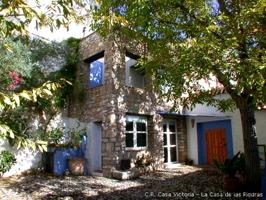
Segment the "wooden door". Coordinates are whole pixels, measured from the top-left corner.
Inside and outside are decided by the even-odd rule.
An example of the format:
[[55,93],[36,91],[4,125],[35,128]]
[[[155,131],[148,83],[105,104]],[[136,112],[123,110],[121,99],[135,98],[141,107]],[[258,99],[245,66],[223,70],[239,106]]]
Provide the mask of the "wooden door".
[[227,157],[227,153],[226,134],[226,130],[223,128],[218,128],[214,129],[207,129],[205,133],[206,141],[206,145],[207,163],[209,164],[213,164],[213,160],[216,160],[220,162],[224,162],[224,161]]

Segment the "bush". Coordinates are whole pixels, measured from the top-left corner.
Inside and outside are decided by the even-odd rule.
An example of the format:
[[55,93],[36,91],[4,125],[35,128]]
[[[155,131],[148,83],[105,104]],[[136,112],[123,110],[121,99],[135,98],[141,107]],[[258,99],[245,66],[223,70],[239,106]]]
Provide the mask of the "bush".
[[223,162],[225,163],[220,163],[216,160],[214,160],[214,163],[218,169],[226,175],[230,176],[231,177],[235,177],[236,173],[243,173],[245,169],[245,163],[244,154],[243,154],[239,152],[231,159],[227,159]]
[[1,150],[0,157],[0,175],[4,174],[5,172],[9,171],[12,166],[16,161],[15,156],[10,152],[6,150],[2,151]]
[[151,155],[147,154],[144,154],[137,156],[137,158],[135,162],[135,166],[138,168],[143,168],[151,166],[154,162],[154,161]]

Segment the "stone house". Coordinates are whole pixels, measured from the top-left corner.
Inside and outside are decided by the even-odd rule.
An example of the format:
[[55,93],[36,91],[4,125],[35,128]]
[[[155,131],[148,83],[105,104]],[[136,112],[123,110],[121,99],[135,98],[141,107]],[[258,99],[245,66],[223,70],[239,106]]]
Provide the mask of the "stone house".
[[153,158],[158,168],[165,163],[169,164],[177,162],[184,162],[187,158],[187,141],[186,120],[184,116],[173,116],[165,114],[159,114],[162,107],[158,101],[152,87],[152,80],[134,66],[138,57],[135,49],[119,46],[111,36],[108,40],[103,40],[98,34],[93,33],[81,41],[80,48],[81,62],[78,70],[77,81],[82,85],[83,95],[83,100],[73,99],[69,107],[69,117],[78,119],[78,120],[89,124],[89,134],[88,139],[89,143],[88,152],[89,168],[91,172],[96,171],[102,171],[104,176],[110,176],[111,169],[120,167],[120,163],[122,159],[130,159],[132,165],[137,157],[136,156],[142,153],[149,153]]
[[[107,39],[103,39],[97,33],[93,33],[81,40],[80,49],[80,63],[78,67],[76,86],[76,93],[70,102],[68,112],[68,119],[74,119],[86,125],[88,139],[87,156],[90,173],[99,172],[105,176],[110,177],[113,169],[120,169],[122,160],[130,160],[132,167],[138,156],[145,153],[150,155],[154,162],[154,167],[162,167],[191,160],[196,164],[212,164],[213,159],[223,160],[232,156],[239,151],[243,151],[243,140],[240,116],[238,111],[222,113],[212,106],[198,105],[191,111],[183,109],[181,113],[172,113],[167,102],[158,99],[153,87],[151,78],[135,65],[139,55],[143,48],[133,44],[129,41],[117,42],[117,38],[111,36]],[[266,110],[256,111],[258,142],[266,149],[266,138],[264,132],[266,128]],[[266,154],[263,150],[260,155],[265,159]],[[224,98],[225,94],[221,94],[219,98]]]
[[[146,76],[135,64],[143,48],[132,44],[128,41],[118,45],[117,38],[110,37],[104,40],[97,33],[93,33],[82,39],[80,45],[80,62],[77,72],[74,94],[69,103],[68,109],[56,118],[53,123],[53,127],[63,126],[72,129],[86,129],[88,141],[86,151],[89,173],[99,172],[105,176],[110,177],[113,169],[120,169],[123,160],[130,160],[133,167],[137,157],[143,154],[149,154],[154,162],[153,167],[175,166],[175,163],[183,163],[187,160],[192,160],[194,164],[212,164],[213,158],[222,160],[244,150],[240,115],[238,110],[223,113],[218,111],[215,107],[204,105],[198,105],[192,110],[183,109],[180,113],[170,113],[171,103],[159,100],[153,89],[151,78]],[[17,162],[5,176],[18,174],[33,168],[38,168],[41,158],[41,153],[28,149],[18,150],[13,148],[4,141],[0,141],[0,150],[8,149],[16,154]],[[261,160],[266,160],[266,122],[266,109],[255,111],[257,134]],[[225,98],[226,94],[221,94],[216,98]]]

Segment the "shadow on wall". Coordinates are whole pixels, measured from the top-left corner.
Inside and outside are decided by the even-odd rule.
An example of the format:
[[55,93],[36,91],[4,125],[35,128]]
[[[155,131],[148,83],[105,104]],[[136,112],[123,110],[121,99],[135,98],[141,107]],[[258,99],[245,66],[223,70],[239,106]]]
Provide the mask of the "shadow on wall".
[[202,197],[195,194],[214,192],[223,192],[222,187],[222,175],[217,172],[217,170],[205,168],[196,168],[188,170],[189,171],[179,170],[166,170],[141,176],[139,179],[126,181],[119,181],[105,178],[77,176],[73,177],[63,177],[57,178],[43,174],[35,176],[22,177],[14,183],[10,183],[4,187],[13,190],[20,194],[26,194],[32,197],[40,199],[58,199],[68,197],[72,199],[140,199],[161,199],[167,197],[171,197],[171,199],[181,199],[180,197],[170,196],[169,195],[181,194],[188,193],[185,195],[192,195],[191,198],[196,199],[202,199]]
[[[8,142],[8,141],[0,139],[0,151],[5,150],[7,150],[11,152],[15,155],[16,159],[16,163],[12,166],[10,170],[3,175],[3,177],[6,177],[14,175],[18,175],[22,173],[27,171],[41,168],[43,163],[42,162],[42,153],[38,151],[34,151],[29,148],[22,148],[18,149],[15,147],[11,147]],[[87,126],[85,125],[87,124],[78,121],[77,119],[71,118],[66,118],[61,115],[63,114],[59,114],[59,115],[55,117],[55,119],[50,122],[50,128],[62,127],[66,127],[67,129],[65,130],[70,130],[74,128],[78,130],[80,130]]]
[[2,140],[0,140],[0,151],[5,150],[7,150],[11,152],[15,155],[16,161],[16,163],[12,166],[10,170],[3,175],[3,177],[9,177],[7,176],[17,175],[22,173],[31,169],[36,169],[38,168],[42,158],[42,154],[40,152],[36,151],[32,151],[32,150],[28,148],[22,149],[18,149],[9,145],[8,141]]

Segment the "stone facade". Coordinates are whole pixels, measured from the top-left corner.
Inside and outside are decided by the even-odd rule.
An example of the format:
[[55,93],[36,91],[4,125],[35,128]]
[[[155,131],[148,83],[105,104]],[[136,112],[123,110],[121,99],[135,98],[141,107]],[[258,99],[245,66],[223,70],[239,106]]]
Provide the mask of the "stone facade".
[[[80,63],[77,74],[77,83],[81,89],[83,98],[79,99],[76,94],[71,101],[69,108],[69,116],[76,118],[85,123],[94,122],[100,122],[102,125],[102,167],[104,176],[110,176],[112,168],[119,168],[121,159],[131,159],[133,163],[137,155],[146,152],[150,153],[154,159],[157,167],[162,167],[164,159],[163,146],[163,132],[162,127],[163,117],[157,112],[163,106],[159,103],[152,86],[152,80],[149,79],[144,89],[130,87],[125,85],[126,79],[125,70],[125,58],[126,52],[131,52],[138,53],[138,48],[132,50],[128,45],[118,42],[114,36],[110,36],[104,40],[98,34],[94,33],[81,40],[80,49]],[[148,147],[139,151],[135,150],[127,150],[125,142],[125,137],[126,117],[128,114],[141,115],[146,116],[148,123]],[[93,88],[88,87],[89,78],[88,74],[88,60],[92,57],[104,51],[104,81],[103,85]],[[187,157],[187,139],[185,121],[183,117],[176,118],[177,123],[178,141],[178,156],[180,162],[184,162]]]

